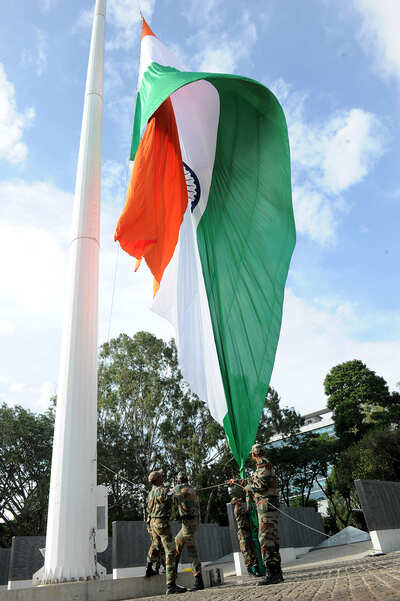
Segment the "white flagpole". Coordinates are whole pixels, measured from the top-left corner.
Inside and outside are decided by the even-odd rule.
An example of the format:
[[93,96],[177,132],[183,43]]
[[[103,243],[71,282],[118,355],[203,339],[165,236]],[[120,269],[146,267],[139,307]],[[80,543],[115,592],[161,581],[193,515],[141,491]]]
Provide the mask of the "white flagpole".
[[72,234],[69,255],[69,267],[64,322],[62,338],[51,476],[44,570],[42,582],[51,583],[96,577],[94,536],[96,525],[96,508],[95,495],[97,468],[96,444],[97,440],[97,342],[99,230],[103,84],[104,62],[104,45],[106,0],[96,0],[86,86],[74,201]]

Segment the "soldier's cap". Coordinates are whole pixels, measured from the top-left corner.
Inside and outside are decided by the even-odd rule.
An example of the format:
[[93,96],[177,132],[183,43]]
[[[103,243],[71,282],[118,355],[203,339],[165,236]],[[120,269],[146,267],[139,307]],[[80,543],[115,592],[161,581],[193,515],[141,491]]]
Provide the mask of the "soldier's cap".
[[263,446],[259,443],[255,443],[252,447],[250,452],[256,456],[265,456],[265,450]]
[[163,475],[163,470],[161,469],[159,470],[153,471],[149,474],[148,478],[148,482],[151,483],[152,483],[158,480],[159,477]]
[[242,500],[243,496],[243,489],[237,485],[234,485],[228,488],[228,492],[231,498],[231,502],[233,503],[235,499],[238,500]]
[[182,483],[186,483],[188,482],[188,478],[185,472],[180,471],[177,475],[177,478],[178,482]]

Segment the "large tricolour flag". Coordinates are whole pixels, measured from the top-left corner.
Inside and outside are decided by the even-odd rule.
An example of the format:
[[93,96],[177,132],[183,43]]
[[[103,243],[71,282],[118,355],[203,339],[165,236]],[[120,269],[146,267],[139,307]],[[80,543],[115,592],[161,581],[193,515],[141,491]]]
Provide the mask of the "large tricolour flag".
[[153,310],[174,324],[181,370],[192,390],[207,403],[213,417],[223,425],[234,456],[242,469],[254,441],[271,375],[280,331],[285,284],[295,241],[295,230],[291,198],[290,157],[286,122],[282,108],[273,94],[258,82],[239,76],[188,71],[143,21],[140,68],[131,153],[134,163],[125,207],[117,225],[115,238],[128,253],[140,260],[144,257],[155,278]]

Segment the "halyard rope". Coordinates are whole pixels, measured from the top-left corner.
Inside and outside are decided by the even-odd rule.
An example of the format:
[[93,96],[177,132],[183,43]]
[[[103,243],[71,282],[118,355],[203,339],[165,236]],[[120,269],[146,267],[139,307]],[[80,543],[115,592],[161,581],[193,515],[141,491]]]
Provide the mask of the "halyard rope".
[[[109,318],[107,338],[107,342],[110,342],[111,327],[113,310],[117,276],[119,255],[120,251],[120,245],[117,241],[116,246],[117,246],[116,250],[114,266],[113,282],[112,289],[110,309]],[[127,188],[127,184],[129,178],[130,162],[128,159],[125,175],[124,188],[124,192]]]
[[[273,508],[289,519],[308,529],[320,534],[328,538],[331,536],[298,520],[290,515],[286,513],[279,508],[274,505],[268,500],[268,504]],[[136,487],[137,485],[128,479],[103,464],[100,464],[103,468],[113,473],[127,482]],[[220,484],[212,485],[207,487],[196,489],[198,492],[202,491],[220,487],[228,485],[225,482]],[[242,485],[235,483],[237,485],[244,489]]]
[[[325,533],[306,524],[296,519],[283,511],[279,508],[275,506],[268,500],[268,504],[273,508],[279,512],[286,517],[297,523],[326,537],[329,538],[330,536]],[[237,482],[235,482],[235,485],[237,485],[244,489],[246,488],[244,487]]]

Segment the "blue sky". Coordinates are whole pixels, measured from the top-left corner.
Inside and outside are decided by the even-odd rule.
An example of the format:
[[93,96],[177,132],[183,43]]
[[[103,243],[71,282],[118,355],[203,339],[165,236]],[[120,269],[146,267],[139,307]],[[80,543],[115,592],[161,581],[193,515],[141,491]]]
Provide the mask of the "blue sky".
[[[306,0],[250,0],[246,4],[237,0],[143,0],[140,6],[156,34],[194,70],[233,72],[255,78],[274,90],[287,116],[292,157],[293,193],[298,239],[288,279],[282,330],[272,381],[285,403],[305,412],[325,406],[322,381],[332,365],[357,357],[385,378],[393,390],[399,380],[400,330],[399,299],[399,126],[400,40],[396,26],[400,18],[400,3],[396,0]],[[43,411],[56,390],[68,242],[93,7],[93,0],[23,0],[3,6],[0,24],[0,274],[0,401]],[[167,338],[174,334],[170,325],[150,312],[152,280],[144,266],[134,275],[132,260],[115,250],[113,232],[124,201],[129,166],[128,158],[139,54],[140,25],[138,0],[108,0],[105,62],[99,343],[123,331],[131,334],[142,328]],[[115,264],[118,263],[113,313],[109,320]]]

